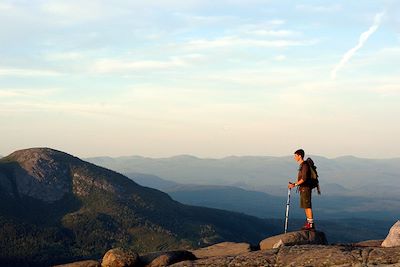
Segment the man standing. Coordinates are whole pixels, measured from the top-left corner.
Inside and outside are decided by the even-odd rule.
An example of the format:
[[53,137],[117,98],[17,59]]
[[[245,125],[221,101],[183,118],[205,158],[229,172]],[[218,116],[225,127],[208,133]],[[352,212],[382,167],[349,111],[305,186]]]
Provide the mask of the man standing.
[[311,230],[315,229],[315,225],[314,225],[312,208],[311,201],[311,188],[309,184],[311,177],[311,173],[309,164],[304,160],[304,154],[305,154],[303,149],[300,149],[294,152],[294,157],[295,161],[299,164],[299,169],[298,173],[297,182],[293,183],[289,182],[288,188],[291,189],[297,186],[299,187],[300,197],[300,207],[304,209],[307,220],[305,224],[302,228],[302,230]]

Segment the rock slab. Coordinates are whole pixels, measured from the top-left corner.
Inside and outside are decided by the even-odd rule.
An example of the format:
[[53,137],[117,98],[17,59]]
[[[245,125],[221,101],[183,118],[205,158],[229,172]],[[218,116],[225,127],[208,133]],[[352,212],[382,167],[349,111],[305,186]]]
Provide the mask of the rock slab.
[[193,254],[198,258],[203,258],[221,256],[230,256],[242,254],[246,253],[251,251],[251,247],[250,244],[245,243],[223,242],[211,246],[192,251]]
[[260,249],[265,250],[275,248],[282,246],[305,245],[305,244],[326,245],[328,244],[325,234],[323,232],[315,231],[297,231],[270,237],[265,239],[260,242]]
[[365,240],[367,241],[362,241],[357,243],[353,243],[352,246],[365,247],[381,247],[381,245],[383,241],[384,240]]
[[400,247],[387,248],[379,247],[356,247],[345,245],[298,245],[293,246],[284,246],[277,249],[262,250],[229,257],[215,257],[199,259],[194,261],[188,261],[177,263],[170,266],[177,267],[219,267],[223,266],[246,267],[285,267],[289,266],[296,267],[315,267],[322,266],[326,267],[335,266],[347,267],[364,266],[387,266],[396,267],[400,266]]
[[400,221],[397,221],[391,228],[388,235],[384,241],[382,243],[382,247],[393,247],[400,246]]

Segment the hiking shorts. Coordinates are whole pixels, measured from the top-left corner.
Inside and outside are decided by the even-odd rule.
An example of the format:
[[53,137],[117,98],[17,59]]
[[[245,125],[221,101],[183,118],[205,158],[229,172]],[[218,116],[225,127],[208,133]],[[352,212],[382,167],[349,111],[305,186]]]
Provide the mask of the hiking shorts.
[[312,208],[311,199],[311,188],[307,187],[300,187],[300,207],[304,209],[308,208]]

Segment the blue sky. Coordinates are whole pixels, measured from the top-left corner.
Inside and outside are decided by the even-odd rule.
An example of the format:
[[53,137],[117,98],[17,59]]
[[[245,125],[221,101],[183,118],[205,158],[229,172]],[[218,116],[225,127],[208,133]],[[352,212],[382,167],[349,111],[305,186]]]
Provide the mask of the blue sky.
[[0,0],[0,117],[1,133],[0,154],[5,155],[17,149],[40,146],[53,147],[82,157],[102,155],[141,155],[155,157],[188,154],[204,157],[220,157],[232,155],[288,155],[301,146],[309,153],[332,157],[347,155],[375,158],[400,157],[400,127],[398,123],[400,92],[400,3],[396,1],[244,1],[232,0],[144,1]]

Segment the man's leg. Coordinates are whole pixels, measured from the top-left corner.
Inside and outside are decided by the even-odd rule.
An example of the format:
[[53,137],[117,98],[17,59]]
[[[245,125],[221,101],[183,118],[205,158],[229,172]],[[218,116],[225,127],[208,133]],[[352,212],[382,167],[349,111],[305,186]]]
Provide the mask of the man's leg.
[[314,224],[313,215],[312,208],[306,208],[305,210],[304,208],[307,220],[308,226],[307,228],[313,229],[314,227],[315,229]]
[[301,188],[300,195],[300,207],[304,209],[307,220],[305,225],[301,228],[304,230],[307,230],[315,228],[314,227],[313,215],[311,201],[311,189],[309,188]]
[[307,219],[313,219],[313,215],[312,208],[305,208],[307,209],[303,209],[305,210],[305,214]]

